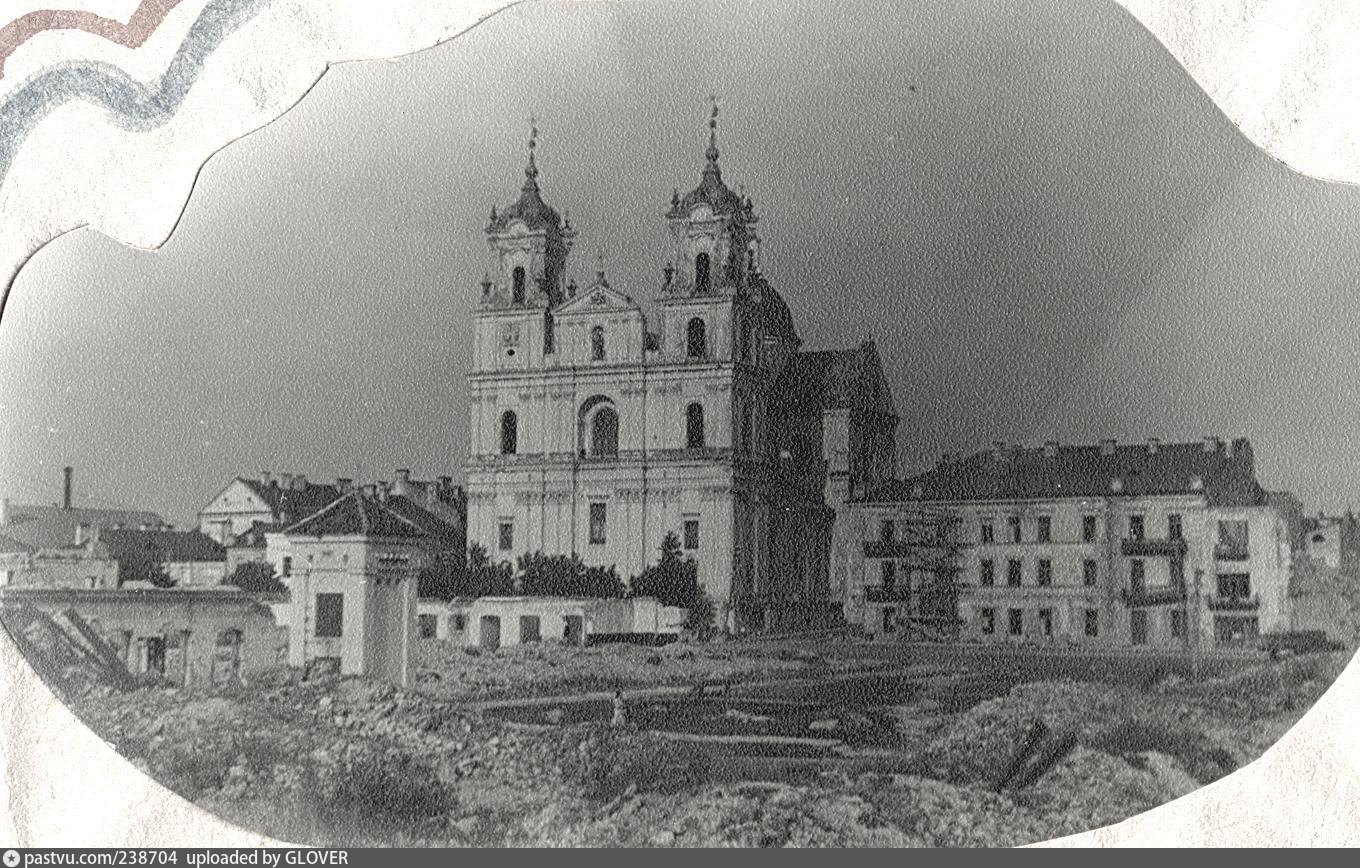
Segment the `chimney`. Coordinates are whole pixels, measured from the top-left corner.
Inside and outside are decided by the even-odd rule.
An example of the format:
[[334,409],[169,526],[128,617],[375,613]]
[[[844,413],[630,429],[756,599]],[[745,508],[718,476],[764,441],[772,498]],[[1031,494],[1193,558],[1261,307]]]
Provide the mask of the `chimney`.
[[298,474],[293,477],[291,486],[292,490],[299,491],[305,489],[307,486],[307,480],[305,475],[302,474]]
[[79,523],[75,525],[74,540],[74,545],[78,547],[84,546],[87,539],[89,525],[85,523]]
[[271,485],[273,481],[271,471],[265,470],[260,472],[260,481],[265,486]]
[[376,485],[370,483],[362,486],[362,495],[367,498],[374,498],[376,495]]
[[408,469],[402,468],[395,471],[396,480],[401,483],[410,483],[411,471]]
[[279,473],[279,483],[284,489],[292,489],[293,475],[290,473]]
[[1057,457],[1059,446],[1059,442],[1055,440],[1050,440],[1045,442],[1043,449],[1044,458],[1053,458]]
[[1213,453],[1218,451],[1223,442],[1216,436],[1209,436],[1204,438],[1203,443],[1203,451],[1206,453]]
[[384,481],[379,483],[377,490],[377,496],[379,501],[384,503],[388,501],[390,492],[390,486]]
[[63,509],[70,510],[72,505],[73,475],[73,469],[70,465],[63,468],[64,481],[63,492]]
[[1149,438],[1147,445],[1149,455],[1155,455],[1159,453],[1161,442],[1159,438]]
[[352,486],[353,482],[352,478],[341,477],[336,479],[335,486],[340,494],[344,494],[349,492]]
[[1099,441],[1099,453],[1103,456],[1111,456],[1115,454],[1116,440],[1107,438]]

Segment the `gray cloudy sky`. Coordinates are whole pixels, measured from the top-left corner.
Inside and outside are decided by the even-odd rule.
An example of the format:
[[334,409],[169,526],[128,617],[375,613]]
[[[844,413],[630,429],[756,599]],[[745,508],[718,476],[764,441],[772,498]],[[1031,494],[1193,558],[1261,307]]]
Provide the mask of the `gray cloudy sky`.
[[157,253],[127,249],[90,231],[68,235],[41,251],[16,280],[0,326],[0,490],[19,500],[57,500],[61,465],[76,465],[78,500],[144,506],[184,522],[231,476],[263,469],[380,479],[407,465],[419,475],[462,474],[469,310],[487,261],[482,229],[491,205],[512,202],[521,183],[528,115],[538,115],[544,196],[580,229],[574,269],[587,276],[602,252],[612,283],[641,298],[655,292],[668,251],[664,215],[673,187],[693,187],[701,170],[708,93],[720,95],[723,176],[752,195],[761,216],[765,270],[788,300],[808,349],[876,339],[895,389],[904,470],[1000,440],[1252,437],[1263,483],[1297,491],[1311,508],[1345,506],[1360,488],[1352,433],[1360,389],[1351,373],[1360,338],[1350,316],[1360,276],[1360,191],[1297,176],[1248,144],[1148,33],[1111,2],[657,2],[561,4],[547,1],[514,8],[450,43],[404,60],[339,66],[289,115],[210,160],[173,239]]

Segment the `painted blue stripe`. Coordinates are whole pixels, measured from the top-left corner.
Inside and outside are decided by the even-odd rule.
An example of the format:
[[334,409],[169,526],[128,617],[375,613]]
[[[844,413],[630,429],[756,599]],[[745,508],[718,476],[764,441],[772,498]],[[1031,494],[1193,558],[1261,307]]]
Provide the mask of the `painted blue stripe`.
[[32,129],[54,109],[72,100],[82,99],[103,106],[112,113],[111,121],[122,127],[136,130],[151,129],[168,121],[174,115],[201,72],[207,59],[229,35],[262,9],[271,0],[214,0],[200,13],[159,81],[143,86],[121,69],[103,62],[74,61],[47,69],[26,81],[0,108],[0,185],[4,181],[22,143]]

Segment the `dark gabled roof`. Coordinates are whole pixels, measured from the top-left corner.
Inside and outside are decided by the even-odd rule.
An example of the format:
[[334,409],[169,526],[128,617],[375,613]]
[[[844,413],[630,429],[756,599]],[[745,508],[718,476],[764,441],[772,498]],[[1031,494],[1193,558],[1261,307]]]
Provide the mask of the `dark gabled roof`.
[[849,409],[895,414],[891,397],[873,342],[864,342],[858,349],[807,351],[794,354],[782,373],[776,392],[781,405],[788,409]]
[[366,496],[361,490],[355,490],[334,501],[319,511],[284,529],[283,534],[291,536],[352,536],[387,537],[424,537],[428,535],[419,523],[406,516],[390,500],[386,502]]
[[1162,444],[1153,451],[1148,445],[1068,446],[1029,448],[1002,447],[946,462],[925,473],[903,480],[896,480],[864,496],[865,502],[1037,500],[1071,497],[1134,497],[1154,495],[1202,494],[1214,505],[1260,505],[1266,503],[1266,493],[1255,478],[1253,456],[1249,441],[1244,438],[1208,450],[1203,443]]
[[339,498],[342,493],[336,485],[305,482],[299,486],[272,484],[253,479],[237,478],[263,500],[282,523],[287,524],[312,514]]
[[265,548],[267,544],[266,533],[276,532],[282,529],[283,525],[277,522],[270,522],[254,521],[249,528],[233,537],[230,544],[229,548]]
[[57,506],[12,504],[9,508],[8,521],[0,528],[0,532],[14,541],[34,549],[74,547],[77,526],[86,525],[92,537],[94,531],[115,526],[138,527],[145,525],[156,527],[165,526],[164,519],[154,512],[113,509],[101,509],[74,507],[68,509]]
[[226,551],[222,545],[197,530],[164,530],[108,529],[99,531],[99,540],[107,549],[111,558],[121,561],[140,553],[154,553],[157,560],[174,563],[225,561]]
[[433,539],[450,547],[462,547],[465,542],[465,534],[453,516],[442,516],[411,499],[401,496],[392,496],[384,503],[388,508],[403,518],[419,527],[422,532]]

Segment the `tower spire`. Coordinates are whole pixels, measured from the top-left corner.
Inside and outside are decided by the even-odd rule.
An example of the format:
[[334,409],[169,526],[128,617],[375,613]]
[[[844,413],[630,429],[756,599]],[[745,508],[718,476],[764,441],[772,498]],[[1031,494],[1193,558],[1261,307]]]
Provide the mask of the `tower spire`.
[[710,166],[716,167],[719,154],[716,144],[716,133],[718,113],[718,104],[716,95],[710,95],[711,111],[708,125],[710,129],[710,134],[709,143],[705,155]]
[[537,189],[536,179],[538,174],[535,159],[536,142],[538,133],[535,116],[531,115],[529,120],[531,129],[528,144],[528,160],[525,172],[526,176],[525,189]]

